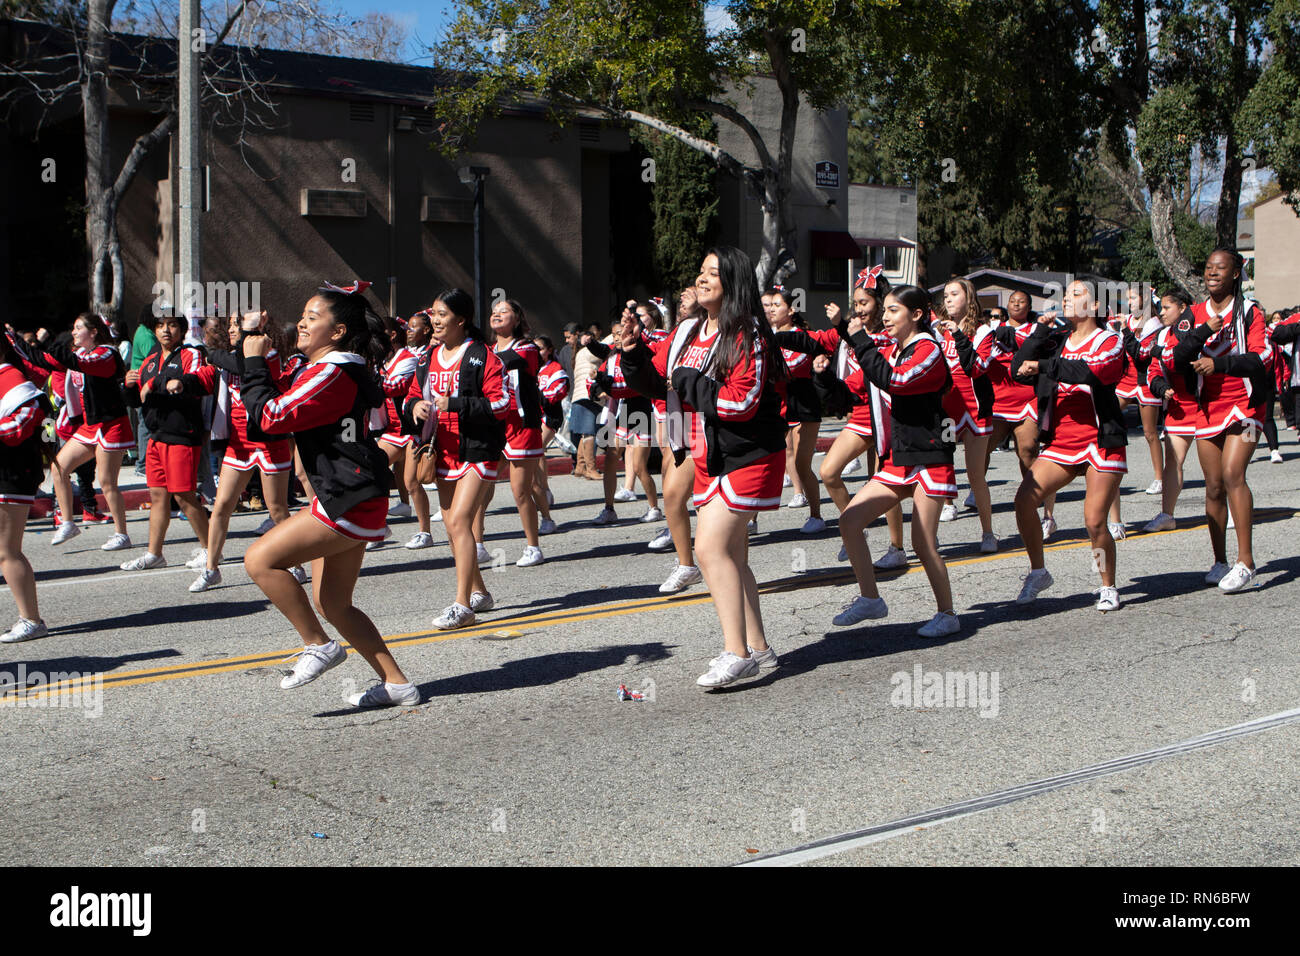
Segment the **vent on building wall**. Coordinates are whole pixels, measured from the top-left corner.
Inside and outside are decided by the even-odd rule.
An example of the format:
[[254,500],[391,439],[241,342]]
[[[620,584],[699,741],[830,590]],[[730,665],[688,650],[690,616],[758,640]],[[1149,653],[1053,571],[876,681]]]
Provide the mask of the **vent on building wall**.
[[375,108],[373,103],[361,102],[351,102],[349,105],[349,115],[351,120],[357,122],[372,122],[375,118]]
[[426,195],[422,197],[421,222],[458,223],[473,223],[473,203],[472,199],[434,197]]
[[359,190],[309,189],[304,187],[301,191],[301,216],[308,216],[362,218],[366,217],[367,203],[364,192]]
[[591,143],[595,144],[601,142],[601,126],[593,124],[581,124],[578,128],[580,142],[585,143]]

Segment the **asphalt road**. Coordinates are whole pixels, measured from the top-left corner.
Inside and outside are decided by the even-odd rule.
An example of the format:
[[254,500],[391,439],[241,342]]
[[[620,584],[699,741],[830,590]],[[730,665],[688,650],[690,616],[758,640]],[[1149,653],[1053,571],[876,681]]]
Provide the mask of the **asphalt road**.
[[[806,510],[765,514],[751,551],[770,639],[782,666],[759,679],[707,694],[694,684],[722,645],[704,587],[665,600],[656,591],[674,560],[644,547],[659,526],[636,523],[645,501],[617,506],[623,522],[604,529],[585,524],[600,510],[597,483],[553,478],[562,533],[542,540],[547,562],[530,570],[513,567],[524,541],[504,493],[488,518],[489,544],[509,561],[487,577],[498,607],[465,632],[433,632],[430,622],[451,599],[453,572],[440,525],[435,549],[412,553],[393,543],[367,556],[357,596],[424,695],[419,707],[357,713],[343,699],[372,677],[356,656],[312,684],[286,693],[277,682],[298,639],[237,563],[264,514],[236,516],[221,589],[190,595],[189,526],[174,522],[164,570],[125,574],[116,565],[133,554],[99,551],[110,531],[97,527],[55,550],[48,522],[32,522],[24,545],[36,569],[48,639],[0,648],[0,681],[28,680],[28,695],[0,714],[0,863],[181,865],[300,864],[726,864],[750,861],[840,864],[1300,864],[1293,823],[1300,800],[1300,722],[1283,722],[1006,800],[1008,790],[1297,708],[1300,451],[1293,432],[1283,432],[1284,465],[1255,456],[1257,590],[1228,596],[1200,581],[1210,562],[1199,469],[1192,454],[1176,532],[1138,534],[1159,503],[1143,493],[1152,471],[1140,434],[1132,434],[1123,508],[1131,536],[1117,547],[1122,610],[1103,616],[1093,608],[1091,555],[1082,534],[1080,482],[1061,495],[1048,565],[1057,582],[1030,611],[1012,605],[1027,567],[1010,508],[1018,473],[1012,454],[994,454],[991,474],[1001,554],[980,556],[974,511],[940,528],[963,632],[940,642],[915,636],[935,608],[920,568],[882,578],[890,618],[841,631],[829,620],[852,594],[835,531],[811,539],[797,533]],[[43,693],[39,682],[56,671],[103,675],[84,699]],[[884,826],[992,794],[983,812],[916,825]],[[831,842],[815,859],[780,854],[874,827],[870,842]],[[653,698],[619,703],[620,682]],[[935,673],[949,684],[937,699],[924,695]],[[874,554],[885,545],[883,524],[869,533]],[[410,519],[394,523],[399,544],[414,528]],[[144,516],[135,515],[131,533],[143,541]],[[917,683],[921,700],[900,699]]]

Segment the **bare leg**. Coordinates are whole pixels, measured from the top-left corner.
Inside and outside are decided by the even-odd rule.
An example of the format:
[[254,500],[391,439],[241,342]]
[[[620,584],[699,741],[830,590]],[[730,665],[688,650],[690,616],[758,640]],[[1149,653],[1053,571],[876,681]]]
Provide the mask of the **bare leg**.
[[676,465],[671,449],[665,447],[664,500],[664,510],[679,565],[686,567],[692,566],[694,562],[689,504],[694,485],[694,461],[688,456],[680,465]]
[[278,525],[289,518],[288,500],[289,473],[285,471],[272,474],[261,472],[261,480],[264,500],[270,517]]
[[[700,569],[712,595],[722,629],[725,649],[742,658],[748,658],[747,624],[751,614],[762,623],[754,587],[754,608],[750,608],[742,569],[746,565],[748,513],[731,512],[720,498],[715,498],[699,510],[695,554]],[[765,644],[764,636],[760,633],[753,636]]]
[[230,521],[243,491],[251,478],[251,471],[240,471],[223,464],[218,482],[217,495],[214,505],[207,538],[207,570],[218,569],[228,532]]
[[538,510],[532,495],[533,473],[539,462],[537,458],[509,462],[509,478],[512,491],[528,545],[535,547],[539,546],[538,531]]
[[863,533],[870,523],[891,510],[897,510],[902,499],[910,494],[910,489],[902,489],[873,480],[859,490],[845,510],[841,513],[839,523],[840,533],[862,596],[871,599],[879,598],[869,547]]
[[408,454],[405,458],[405,479],[409,492],[412,505],[417,518],[419,531],[430,534],[430,502],[426,491],[416,476],[417,463],[413,454]]
[[1036,459],[1020,486],[1015,497],[1015,509],[1018,528],[1028,556],[1031,570],[1044,569],[1044,551],[1042,530],[1037,510],[1044,501],[1069,483],[1076,475],[1075,471],[1044,459]]
[[821,518],[821,497],[817,477],[812,467],[812,459],[815,453],[819,427],[818,422],[805,422],[799,424],[792,430],[794,447],[792,481],[800,493],[805,495],[808,501],[811,518]]
[[1222,434],[1210,439],[1197,439],[1196,445],[1205,483],[1206,517],[1215,563],[1226,563],[1225,537],[1228,512],[1227,491],[1223,473],[1223,447],[1228,435]]
[[73,502],[73,492],[71,482],[71,476],[78,467],[95,457],[95,446],[83,444],[71,439],[62,447],[51,466],[51,473],[59,509],[64,521],[74,521]]
[[1229,505],[1234,519],[1238,548],[1237,561],[1254,570],[1255,566],[1253,554],[1253,495],[1246,481],[1246,471],[1259,439],[1259,431],[1244,431],[1237,425],[1228,432],[1222,455],[1222,474]]
[[[96,447],[95,452],[96,466],[101,490],[104,496],[113,519],[116,533],[127,534],[125,502],[118,484],[120,469],[125,450],[106,450]],[[70,516],[69,512],[64,513]]]
[[30,506],[25,504],[0,504],[0,570],[15,600],[20,617],[36,622],[40,621],[34,573],[29,561],[23,553],[21,545]]
[[820,469],[820,478],[837,509],[841,514],[849,507],[850,497],[842,477],[844,466],[870,448],[872,441],[845,428],[836,438],[823,459]]
[[[986,478],[986,464],[989,453],[989,437],[970,434],[966,434],[963,439],[965,454],[966,475],[975,499],[983,534],[992,533],[991,498]],[[913,514],[915,522],[915,505],[916,499],[914,495],[914,509]]]
[[148,543],[147,551],[154,555],[161,555],[163,545],[170,520],[170,502],[171,494],[164,488],[149,487],[148,491],[150,496],[150,509]]
[[1103,586],[1111,587],[1115,585],[1115,570],[1116,556],[1115,541],[1109,530],[1106,516],[1112,507],[1112,500],[1118,496],[1122,475],[1103,472],[1089,466],[1084,474],[1086,486],[1084,508],[1085,525],[1099,570]]
[[911,525],[913,549],[925,570],[935,598],[938,612],[954,612],[953,602],[947,566],[938,550],[937,532],[944,499],[930,497],[914,488]]
[[1165,441],[1167,445],[1162,480],[1162,511],[1172,516],[1182,489],[1184,462],[1193,440],[1190,436],[1175,435],[1166,431]]

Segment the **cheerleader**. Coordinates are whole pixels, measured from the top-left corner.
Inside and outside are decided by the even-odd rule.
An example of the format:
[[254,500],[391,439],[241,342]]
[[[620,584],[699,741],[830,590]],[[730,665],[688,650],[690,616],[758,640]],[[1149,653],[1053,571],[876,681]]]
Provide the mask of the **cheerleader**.
[[930,296],[917,286],[904,285],[892,289],[883,301],[883,325],[892,342],[881,349],[870,334],[858,330],[850,339],[871,390],[871,403],[878,426],[872,434],[880,456],[880,468],[840,516],[841,532],[861,593],[832,620],[837,627],[886,617],[889,609],[879,594],[864,532],[871,522],[910,497],[914,503],[911,520],[913,548],[926,571],[939,611],[917,633],[924,637],[944,637],[959,632],[960,624],[954,610],[947,568],[938,550],[937,531],[942,504],[958,494],[953,463],[954,447],[945,418],[943,395],[951,386],[951,375],[942,347],[929,328]]
[[0,643],[17,643],[47,636],[47,626],[40,616],[33,570],[22,550],[22,541],[29,511],[44,476],[42,448],[42,425],[52,410],[46,397],[37,384],[45,375],[30,367],[9,331],[0,330],[0,443],[5,448],[0,460],[0,570],[17,604],[18,619],[14,626],[0,637]]
[[296,628],[305,645],[291,671],[280,683],[282,690],[303,686],[346,659],[347,651],[326,633],[290,568],[312,561],[314,607],[376,671],[381,682],[348,699],[356,707],[416,705],[420,695],[398,666],[371,619],[351,602],[368,540],[382,540],[385,531],[390,477],[386,458],[370,434],[368,420],[385,399],[376,375],[390,348],[381,320],[370,313],[361,292],[368,284],[359,283],[346,291],[327,285],[305,303],[297,341],[308,362],[289,389],[281,390],[278,363],[269,363],[270,339],[256,330],[242,339],[241,395],[250,428],[270,437],[293,434],[316,494],[310,506],[277,525],[250,546],[243,559],[248,575]]
[[[1173,349],[1174,364],[1186,363],[1199,376],[1196,445],[1206,487],[1206,515],[1215,562],[1205,579],[1230,594],[1254,585],[1256,571],[1252,547],[1253,496],[1246,480],[1246,471],[1262,430],[1273,360],[1262,311],[1255,302],[1242,298],[1242,260],[1237,253],[1223,248],[1212,251],[1203,270],[1208,299],[1193,306],[1190,331],[1180,339]],[[1225,534],[1229,513],[1234,521],[1238,547],[1237,561],[1230,568],[1226,561]]]
[[161,550],[171,518],[171,499],[175,499],[201,544],[209,539],[208,515],[196,492],[205,428],[202,410],[202,396],[212,394],[218,371],[204,361],[198,348],[183,345],[189,324],[183,316],[165,314],[158,317],[154,328],[156,343],[139,368],[127,372],[125,379],[127,405],[139,408],[149,436],[145,459],[147,484],[150,496],[149,542],[145,555],[121,564],[121,570],[134,571],[163,567],[167,562]]
[[[689,511],[694,485],[694,464],[684,453],[674,451],[674,446],[682,449],[685,436],[682,420],[678,419],[673,424],[674,439],[670,443],[666,391],[662,393],[650,392],[657,425],[657,437],[662,454],[661,486],[663,490],[663,510],[667,526],[647,544],[651,551],[675,551],[675,564],[658,590],[666,594],[677,593],[703,581],[703,576],[695,564]],[[698,306],[695,285],[684,288],[679,294],[676,320],[673,330],[686,321],[699,321],[706,313]],[[646,344],[652,351],[673,332],[668,335]]]
[[72,518],[71,474],[86,461],[95,460],[101,488],[113,518],[115,533],[101,548],[109,552],[133,547],[126,529],[124,500],[117,484],[123,455],[135,446],[121,386],[124,373],[124,364],[102,317],[91,313],[81,313],[73,324],[71,349],[57,341],[32,356],[34,362],[49,371],[62,370],[68,372],[69,388],[77,390],[84,417],[83,422],[58,454],[51,468],[60,513],[64,518],[51,539],[51,544],[57,545],[80,533],[80,528]]
[[[1288,427],[1293,427],[1296,420],[1297,397],[1300,387],[1300,348],[1296,344],[1300,339],[1300,310],[1285,318],[1275,312],[1278,320],[1271,328],[1272,341],[1278,346],[1275,358],[1277,373],[1277,390]],[[1273,463],[1280,463],[1282,459],[1279,451],[1270,456]]]
[[400,404],[405,401],[417,367],[429,348],[431,333],[429,318],[425,312],[418,312],[407,321],[404,331],[398,326],[399,340],[394,343],[395,351],[384,365],[382,381],[387,417],[387,426],[377,442],[393,467],[400,462],[403,468],[399,490],[404,488],[410,503],[401,502],[389,509],[389,517],[410,516],[413,503],[419,529],[404,545],[407,549],[416,550],[432,547],[429,497],[416,476],[416,461],[412,451],[415,436],[403,433]]
[[[543,498],[540,509],[533,493],[536,472],[544,465],[541,398],[538,380],[541,364],[540,352],[532,340],[523,307],[517,300],[508,299],[495,304],[488,323],[495,338],[492,347],[505,372],[504,384],[509,398],[509,410],[505,419],[505,439],[502,464],[498,466],[498,474],[508,469],[509,481],[526,539],[526,547],[515,565],[527,567],[542,563],[544,557],[540,548],[538,515],[540,510],[545,520],[550,521],[549,508]],[[488,486],[481,508],[475,520],[476,551],[481,562],[487,554],[484,541],[486,510],[493,497],[495,488],[494,484]]]
[[[266,433],[248,416],[241,392],[245,357],[239,343],[250,334],[256,336],[266,348],[262,361],[281,389],[287,389],[293,380],[267,331],[271,319],[265,311],[231,316],[226,330],[230,349],[209,349],[208,360],[221,374],[215,389],[215,411],[211,432],[213,440],[224,440],[226,444],[217,482],[217,493],[208,525],[206,548],[188,565],[200,573],[189,589],[197,594],[223,583],[219,567],[232,516],[255,468],[260,472],[263,497],[273,527],[288,520],[288,494],[289,474],[294,462],[294,451],[287,434],[274,437]],[[300,567],[292,570],[299,583],[306,582],[306,571]],[[302,342],[302,323],[298,328],[298,342]],[[311,467],[304,461],[308,474]]]
[[[643,523],[662,521],[664,516],[658,505],[656,484],[649,468],[650,445],[653,434],[653,406],[651,401],[627,385],[621,363],[621,351],[615,348],[608,352],[596,374],[596,385],[606,397],[607,419],[610,424],[617,423],[616,437],[624,452],[625,486],[613,495],[612,502],[636,501],[636,496],[631,486],[634,479],[639,479],[646,494],[647,509],[638,520]],[[641,310],[634,314],[626,314],[615,325],[615,342],[620,341],[624,335],[639,334],[648,346],[663,338],[652,338],[641,324]],[[606,474],[616,475],[615,457],[606,454]],[[607,492],[607,512],[613,514],[611,500]]]
[[1096,304],[1088,284],[1076,280],[1065,289],[1063,307],[1069,332],[1053,332],[1041,322],[1021,347],[1012,363],[1012,374],[1023,380],[1035,380],[1039,402],[1038,421],[1043,448],[1018,490],[1015,499],[1017,524],[1030,561],[1030,569],[1016,603],[1029,604],[1054,581],[1045,567],[1042,528],[1036,512],[1046,495],[1057,492],[1082,474],[1085,478],[1084,518],[1103,586],[1096,592],[1099,612],[1114,611],[1120,606],[1115,574],[1115,544],[1106,519],[1126,470],[1126,429],[1114,390],[1123,373],[1124,356],[1122,336],[1106,328],[1096,319]]
[[[1157,335],[1163,327],[1161,318],[1149,316],[1149,307],[1140,288],[1130,288],[1127,293],[1128,312],[1111,320],[1111,328],[1122,335],[1126,356],[1125,372],[1115,390],[1122,411],[1136,402],[1151,457],[1155,477],[1144,493],[1151,495],[1160,494],[1162,490],[1163,458],[1159,429],[1160,399],[1150,392],[1147,382],[1152,349]],[[1121,500],[1118,494],[1109,516],[1111,534],[1117,541],[1125,538],[1125,529],[1121,519]]]
[[440,344],[431,348],[418,366],[403,412],[405,430],[421,435],[421,442],[432,441],[441,510],[456,568],[456,599],[433,624],[444,631],[473,624],[477,612],[490,610],[495,605],[479,570],[473,524],[498,476],[498,465],[506,439],[505,421],[510,412],[510,396],[506,389],[502,363],[474,325],[473,297],[458,288],[441,292],[430,309],[433,336]]
[[[992,427],[993,388],[986,375],[992,358],[992,331],[980,311],[976,290],[968,279],[953,279],[945,285],[942,302],[947,321],[941,323],[941,342],[952,379],[952,389],[944,395],[944,409],[954,426],[954,438],[963,443],[965,468],[982,529],[981,553],[996,553],[999,542],[992,529],[992,509],[986,474]],[[944,506],[940,516],[941,521],[955,520],[957,512],[954,502]]]
[[1175,366],[1172,350],[1181,338],[1190,335],[1194,324],[1190,298],[1178,289],[1162,294],[1160,314],[1162,327],[1153,338],[1147,370],[1147,386],[1152,395],[1162,402],[1164,413],[1164,434],[1163,467],[1161,474],[1161,512],[1143,527],[1146,532],[1174,530],[1177,524],[1173,516],[1183,485],[1184,463],[1195,437],[1198,415],[1196,392],[1196,375],[1187,363]]
[[[1010,434],[1013,438],[1022,479],[1027,476],[1039,451],[1036,395],[1032,387],[1014,379],[1010,372],[1011,363],[1016,352],[1040,322],[1031,309],[1031,299],[1028,293],[1017,290],[1008,297],[1006,320],[996,327],[988,365],[987,377],[993,389],[994,401],[992,410],[993,428],[988,445],[990,457],[993,448],[1000,447]],[[1041,521],[1042,538],[1047,541],[1057,529],[1054,517],[1055,494],[1044,499],[1044,515]]]
[[[564,423],[564,410],[563,403],[570,390],[570,378],[560,362],[556,359],[553,342],[547,335],[534,338],[539,351],[541,366],[538,373],[538,386],[541,397],[542,415],[542,441],[544,450],[555,440]],[[549,514],[555,500],[549,486],[546,462],[544,458],[539,467],[535,470],[534,497],[543,516],[539,522],[539,535],[553,534],[559,529]]]
[[[673,453],[683,455],[689,446],[694,463],[694,500],[697,511],[696,555],[720,620],[725,648],[696,683],[710,689],[758,675],[760,666],[776,667],[776,655],[766,642],[756,581],[748,562],[748,525],[751,514],[779,507],[784,466],[784,424],[780,412],[784,365],[768,324],[760,318],[761,303],[753,266],[747,254],[732,247],[717,247],[706,254],[696,281],[697,303],[705,312],[702,318],[679,323],[671,335],[650,349],[633,326],[624,328],[622,369],[629,383],[647,396],[664,396],[668,404],[667,431]],[[690,439],[678,427],[690,421]]]
[[[826,525],[822,518],[820,489],[812,465],[822,414],[821,404],[812,380],[813,355],[783,348],[782,353],[789,377],[783,411],[789,428],[786,437],[786,473],[796,494],[787,506],[791,508],[809,507],[810,516],[801,528],[801,533],[813,534],[825,531]],[[774,286],[763,295],[763,307],[774,334],[797,329],[807,330],[803,320],[792,309],[793,297],[782,286]]]

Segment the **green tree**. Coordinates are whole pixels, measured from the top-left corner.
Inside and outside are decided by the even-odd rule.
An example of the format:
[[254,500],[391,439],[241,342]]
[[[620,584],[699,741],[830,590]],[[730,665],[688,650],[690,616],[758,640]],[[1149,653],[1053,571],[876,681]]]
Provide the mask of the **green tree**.
[[[710,35],[699,0],[664,0],[651,4],[620,0],[459,0],[455,19],[434,60],[463,77],[465,83],[436,90],[437,110],[445,118],[443,151],[454,155],[472,136],[481,118],[496,113],[511,99],[531,94],[543,98],[561,123],[580,110],[595,111],[611,119],[649,127],[709,157],[718,166],[747,182],[763,213],[763,246],[755,269],[760,283],[783,280],[795,270],[797,226],[790,201],[791,167],[800,101],[820,110],[848,102],[866,74],[890,70],[901,56],[941,46],[952,39],[949,11],[964,9],[969,0],[730,0],[725,7],[735,26]],[[769,143],[743,105],[749,76],[769,73],[779,89],[781,104],[776,144]],[[716,140],[692,132],[705,119],[735,125],[747,138],[757,159],[748,163],[722,149]]]
[[[1168,289],[1176,284],[1165,268],[1154,242],[1150,219],[1145,217],[1126,233],[1120,244],[1120,252],[1124,259],[1122,277],[1126,282],[1135,283],[1151,283],[1157,291]],[[1174,214],[1174,227],[1178,244],[1194,267],[1201,267],[1217,244],[1215,228],[1178,209]]]
[[[652,195],[654,260],[659,287],[675,290],[693,281],[698,271],[700,250],[708,246],[717,232],[719,201],[716,186],[716,166],[703,154],[672,137],[645,128],[636,132],[636,138],[646,146],[655,162],[656,177]],[[695,131],[703,138],[713,139],[716,135],[710,123]]]

